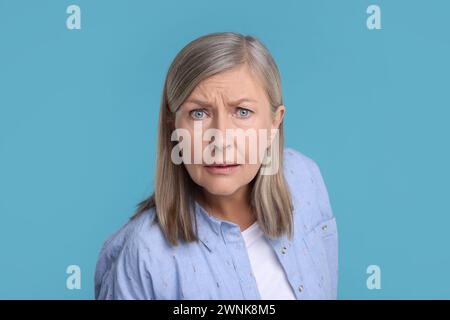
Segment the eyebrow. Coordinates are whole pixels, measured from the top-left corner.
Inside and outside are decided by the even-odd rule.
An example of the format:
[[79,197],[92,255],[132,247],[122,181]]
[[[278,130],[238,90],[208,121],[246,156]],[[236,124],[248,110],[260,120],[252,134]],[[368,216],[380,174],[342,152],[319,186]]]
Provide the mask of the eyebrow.
[[[185,104],[186,103],[193,103],[206,107],[210,107],[211,105],[212,104],[207,101],[205,101],[198,99],[193,98],[186,100]],[[256,100],[244,97],[244,98],[237,99],[239,100],[229,102],[228,105],[238,105],[242,103],[243,102],[257,102]]]

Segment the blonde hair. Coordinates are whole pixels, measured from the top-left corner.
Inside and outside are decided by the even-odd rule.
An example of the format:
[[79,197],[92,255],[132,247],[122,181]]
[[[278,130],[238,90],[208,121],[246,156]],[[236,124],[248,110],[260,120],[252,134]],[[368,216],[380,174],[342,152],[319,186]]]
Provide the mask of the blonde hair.
[[[172,245],[177,245],[179,240],[190,242],[198,240],[192,224],[193,205],[200,188],[190,177],[184,165],[176,165],[171,160],[171,151],[177,141],[171,141],[171,135],[174,128],[175,113],[197,85],[204,79],[243,64],[247,64],[259,77],[263,84],[273,112],[282,104],[281,81],[278,69],[271,55],[265,46],[255,37],[232,32],[210,34],[197,38],[184,47],[177,55],[170,66],[164,84],[158,124],[158,144],[155,189],[152,195],[138,204],[137,212],[130,218],[132,219],[154,206],[156,210],[156,219],[167,239]],[[278,152],[279,168],[274,175],[262,175],[260,170],[251,183],[251,207],[263,232],[271,238],[276,238],[286,233],[292,239],[293,231],[293,208],[290,193],[283,174],[283,155],[284,145],[283,122],[279,125],[278,149],[271,152]]]

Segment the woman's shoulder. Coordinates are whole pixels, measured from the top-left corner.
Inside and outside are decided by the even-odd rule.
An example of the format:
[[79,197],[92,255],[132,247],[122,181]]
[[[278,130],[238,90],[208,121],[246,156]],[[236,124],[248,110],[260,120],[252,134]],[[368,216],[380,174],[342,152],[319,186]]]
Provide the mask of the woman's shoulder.
[[114,258],[120,250],[131,246],[146,247],[149,249],[169,247],[161,228],[156,219],[156,213],[155,206],[144,211],[143,212],[127,222],[111,235],[104,242],[101,251],[112,258]]
[[334,218],[330,203],[328,191],[318,164],[315,160],[299,151],[292,148],[284,148],[284,175],[290,190],[294,206],[294,213],[301,213],[302,224],[306,225],[306,229],[312,229],[319,224],[323,222]]
[[[152,260],[159,260],[159,257],[165,256],[164,249],[171,250],[167,242],[158,223],[155,220],[156,213],[155,208],[150,208],[140,214],[123,225],[115,232],[104,241],[97,259],[95,274],[94,278],[96,294],[97,297],[102,287],[109,277],[112,272],[118,267],[122,268],[131,261],[139,261],[140,264],[148,267],[152,264]],[[133,267],[134,263],[129,265]],[[129,272],[134,272],[130,269]]]
[[[309,255],[320,264],[328,271],[322,274],[323,288],[328,288],[328,297],[332,299],[336,299],[338,280],[338,237],[336,221],[331,207],[327,188],[318,165],[314,160],[298,151],[288,148],[285,151],[285,177],[290,188],[294,206],[294,214],[298,223],[299,230],[303,230],[303,238],[309,249]],[[316,245],[321,240],[323,245]]]
[[284,163],[285,171],[288,171],[297,175],[309,176],[313,175],[313,171],[318,167],[317,163],[311,158],[303,153],[297,150],[287,146],[284,150]]
[[284,155],[283,163],[284,175],[290,188],[293,188],[292,192],[297,193],[301,193],[302,195],[310,197],[315,188],[314,188],[318,181],[323,179],[319,168],[317,164],[313,159],[299,151],[292,148],[284,148]]

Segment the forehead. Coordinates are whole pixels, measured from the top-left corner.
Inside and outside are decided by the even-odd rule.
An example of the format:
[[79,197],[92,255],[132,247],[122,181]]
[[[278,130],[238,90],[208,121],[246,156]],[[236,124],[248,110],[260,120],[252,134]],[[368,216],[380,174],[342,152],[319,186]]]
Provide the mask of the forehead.
[[208,99],[208,98],[213,99],[220,95],[224,98],[232,100],[234,99],[238,99],[244,96],[250,98],[259,99],[261,100],[266,94],[261,81],[257,75],[249,69],[250,68],[245,64],[220,73],[203,80],[196,87],[190,95],[192,97],[200,97]]

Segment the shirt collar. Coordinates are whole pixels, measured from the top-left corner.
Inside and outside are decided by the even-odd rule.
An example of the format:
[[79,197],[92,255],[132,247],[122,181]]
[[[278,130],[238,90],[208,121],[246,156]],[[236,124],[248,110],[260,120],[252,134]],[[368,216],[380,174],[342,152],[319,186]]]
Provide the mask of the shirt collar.
[[[200,241],[207,247],[209,251],[213,251],[216,247],[219,241],[221,241],[222,224],[229,224],[233,228],[237,228],[240,230],[238,225],[231,222],[219,219],[211,215],[206,211],[204,207],[200,205],[197,201],[194,201],[195,216],[197,224],[197,235]],[[289,244],[290,242],[286,234],[284,234],[280,237],[274,239],[270,238],[264,234],[264,235],[271,245],[275,248]]]
[[194,207],[195,215],[197,230],[197,235],[200,241],[211,251],[213,251],[217,244],[219,240],[219,236],[221,232],[221,227],[222,221],[212,216],[196,201],[194,201]]

